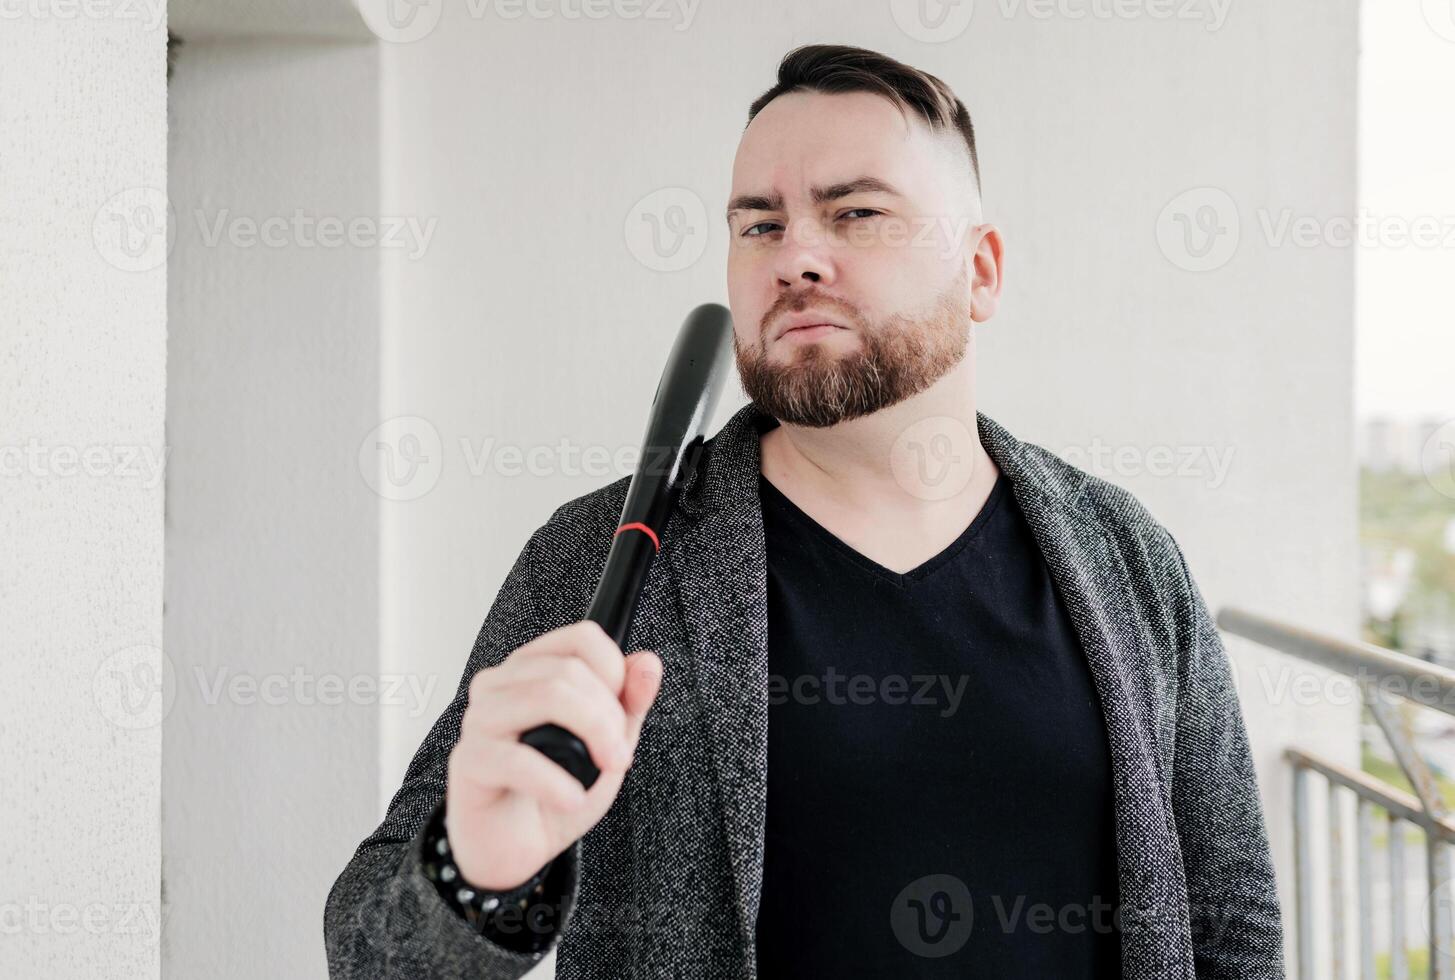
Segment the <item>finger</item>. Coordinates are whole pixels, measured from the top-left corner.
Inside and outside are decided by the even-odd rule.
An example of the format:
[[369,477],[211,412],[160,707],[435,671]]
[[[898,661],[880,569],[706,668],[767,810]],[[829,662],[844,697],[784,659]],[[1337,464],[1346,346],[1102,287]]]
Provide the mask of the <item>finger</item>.
[[510,671],[502,672],[490,679],[489,687],[499,689],[537,683],[557,678],[563,678],[584,688],[599,688],[609,697],[619,697],[619,690],[613,690],[583,659],[565,654],[539,654],[523,661]]
[[522,733],[543,724],[552,723],[567,729],[584,741],[593,760],[599,769],[621,768],[627,763],[630,751],[626,733],[628,723],[625,710],[593,674],[585,684],[560,672],[542,680],[493,686],[485,690],[468,708],[462,721],[462,729],[490,739],[516,741]]
[[647,713],[659,693],[664,667],[658,655],[651,651],[641,651],[631,655],[627,661],[627,674],[621,701],[626,717],[628,739],[634,748]]
[[553,809],[572,810],[585,801],[585,790],[575,778],[534,748],[515,741],[491,741],[471,744],[459,743],[451,753],[450,764],[456,775],[479,789],[522,793]]
[[567,656],[579,658],[598,675],[614,694],[620,692],[625,674],[622,651],[597,623],[588,619],[549,632],[521,647],[506,660],[506,665],[520,657],[523,661],[545,656]]

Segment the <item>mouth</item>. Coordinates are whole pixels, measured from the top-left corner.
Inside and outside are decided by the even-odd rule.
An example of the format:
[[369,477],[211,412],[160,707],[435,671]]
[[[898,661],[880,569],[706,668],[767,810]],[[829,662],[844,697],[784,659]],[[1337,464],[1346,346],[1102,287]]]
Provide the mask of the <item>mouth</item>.
[[778,339],[794,341],[810,341],[846,329],[837,325],[829,323],[822,323],[818,324],[810,324],[791,328],[782,332]]
[[798,314],[785,319],[774,339],[810,339],[848,328],[824,318],[819,314]]

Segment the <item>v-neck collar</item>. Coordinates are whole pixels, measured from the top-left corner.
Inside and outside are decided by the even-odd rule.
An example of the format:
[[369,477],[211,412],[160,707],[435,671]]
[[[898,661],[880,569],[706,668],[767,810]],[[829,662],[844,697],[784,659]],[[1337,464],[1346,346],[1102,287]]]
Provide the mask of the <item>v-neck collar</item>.
[[905,590],[924,580],[957,557],[971,542],[980,536],[1004,497],[1008,480],[1002,471],[997,477],[987,498],[971,521],[956,538],[937,553],[908,571],[897,572],[873,560],[844,541],[820,523],[795,503],[765,476],[760,473],[759,484],[765,505],[774,501],[782,513],[816,539],[871,575]]

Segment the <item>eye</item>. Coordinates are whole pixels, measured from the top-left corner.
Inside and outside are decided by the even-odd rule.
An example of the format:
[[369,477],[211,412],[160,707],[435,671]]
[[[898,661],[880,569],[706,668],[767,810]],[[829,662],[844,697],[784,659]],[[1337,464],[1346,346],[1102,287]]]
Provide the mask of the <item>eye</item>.
[[[760,222],[744,229],[741,237],[760,237],[767,232],[755,232],[756,229],[767,227],[782,227],[776,222]],[[838,216],[842,219],[860,215],[865,218],[883,213],[869,208],[848,209]],[[852,220],[861,220],[859,217]]]

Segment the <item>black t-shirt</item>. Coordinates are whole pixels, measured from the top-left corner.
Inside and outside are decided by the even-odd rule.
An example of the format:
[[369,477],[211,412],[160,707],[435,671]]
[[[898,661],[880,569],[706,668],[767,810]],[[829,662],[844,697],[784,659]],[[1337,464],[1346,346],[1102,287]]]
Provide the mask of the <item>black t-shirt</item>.
[[1079,641],[1003,473],[980,512],[955,542],[905,575],[895,573],[851,549],[760,476],[768,561],[769,721],[764,884],[756,930],[761,977],[950,977],[995,980],[1086,980],[1119,977],[1118,890],[1110,757],[1100,705]]

